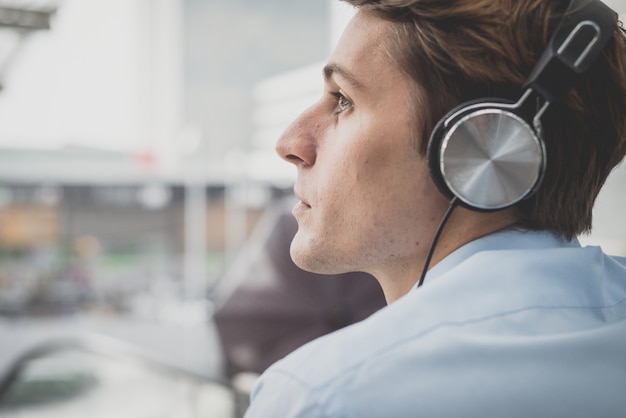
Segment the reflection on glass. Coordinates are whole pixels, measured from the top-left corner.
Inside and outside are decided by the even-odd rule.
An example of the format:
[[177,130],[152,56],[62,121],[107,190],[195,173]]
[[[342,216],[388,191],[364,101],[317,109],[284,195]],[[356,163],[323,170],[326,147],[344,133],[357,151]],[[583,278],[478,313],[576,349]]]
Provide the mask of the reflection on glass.
[[145,417],[180,418],[202,417],[209,418],[231,418],[236,416],[235,399],[232,391],[225,386],[182,373],[172,374],[149,365],[74,349],[69,349],[51,353],[27,361],[0,395],[0,418],[23,418],[38,417],[57,418],[92,417],[141,418]]

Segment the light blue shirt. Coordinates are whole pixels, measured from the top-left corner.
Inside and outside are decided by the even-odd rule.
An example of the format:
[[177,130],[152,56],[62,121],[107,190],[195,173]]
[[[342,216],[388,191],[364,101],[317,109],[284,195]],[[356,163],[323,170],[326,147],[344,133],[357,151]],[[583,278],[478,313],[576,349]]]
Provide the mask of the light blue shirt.
[[424,285],[361,322],[309,343],[269,368],[257,382],[246,418],[330,417],[334,418],[473,417],[626,417],[626,260],[607,256],[597,247],[581,248],[577,241],[567,242],[549,233],[508,230],[466,244],[429,270]]

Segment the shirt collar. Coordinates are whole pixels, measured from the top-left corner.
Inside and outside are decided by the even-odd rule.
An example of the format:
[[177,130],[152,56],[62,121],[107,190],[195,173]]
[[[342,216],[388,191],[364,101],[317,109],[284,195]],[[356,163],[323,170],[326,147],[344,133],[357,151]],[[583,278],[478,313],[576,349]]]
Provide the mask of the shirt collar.
[[[529,249],[567,247],[580,247],[580,244],[576,238],[570,241],[550,231],[534,231],[517,228],[508,228],[476,239],[464,245],[451,253],[438,263],[431,268],[427,273],[424,283],[431,282],[443,274],[461,263],[473,255],[482,251],[497,250]],[[413,289],[417,289],[416,285]]]

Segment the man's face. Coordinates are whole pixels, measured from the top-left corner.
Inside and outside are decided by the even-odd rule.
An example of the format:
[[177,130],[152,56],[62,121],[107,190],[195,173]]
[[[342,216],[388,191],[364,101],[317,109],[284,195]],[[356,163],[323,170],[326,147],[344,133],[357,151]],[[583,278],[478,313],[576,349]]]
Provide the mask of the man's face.
[[277,143],[277,151],[282,157],[296,166],[299,171],[294,191],[301,202],[292,211],[300,226],[291,246],[291,254],[295,263],[305,270],[321,273],[334,274],[351,271],[364,271],[375,275],[420,274],[423,257],[447,203],[437,191],[429,176],[426,161],[417,151],[417,111],[414,104],[415,84],[389,58],[383,48],[391,23],[367,13],[359,12],[352,20],[325,68],[325,90],[322,98],[307,110],[286,130]]

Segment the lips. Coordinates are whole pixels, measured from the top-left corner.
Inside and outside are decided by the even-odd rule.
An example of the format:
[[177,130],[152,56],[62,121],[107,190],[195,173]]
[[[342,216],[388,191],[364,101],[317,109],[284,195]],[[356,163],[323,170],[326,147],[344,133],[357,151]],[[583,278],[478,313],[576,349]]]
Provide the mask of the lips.
[[310,204],[302,197],[300,193],[296,192],[295,191],[296,198],[301,202],[298,202],[308,208],[311,208]]
[[293,208],[292,213],[296,219],[300,220],[301,217],[304,216],[305,212],[306,212],[311,209],[311,207],[307,202],[307,201],[302,198],[301,194],[300,194],[296,192],[296,196],[299,201],[296,204]]

